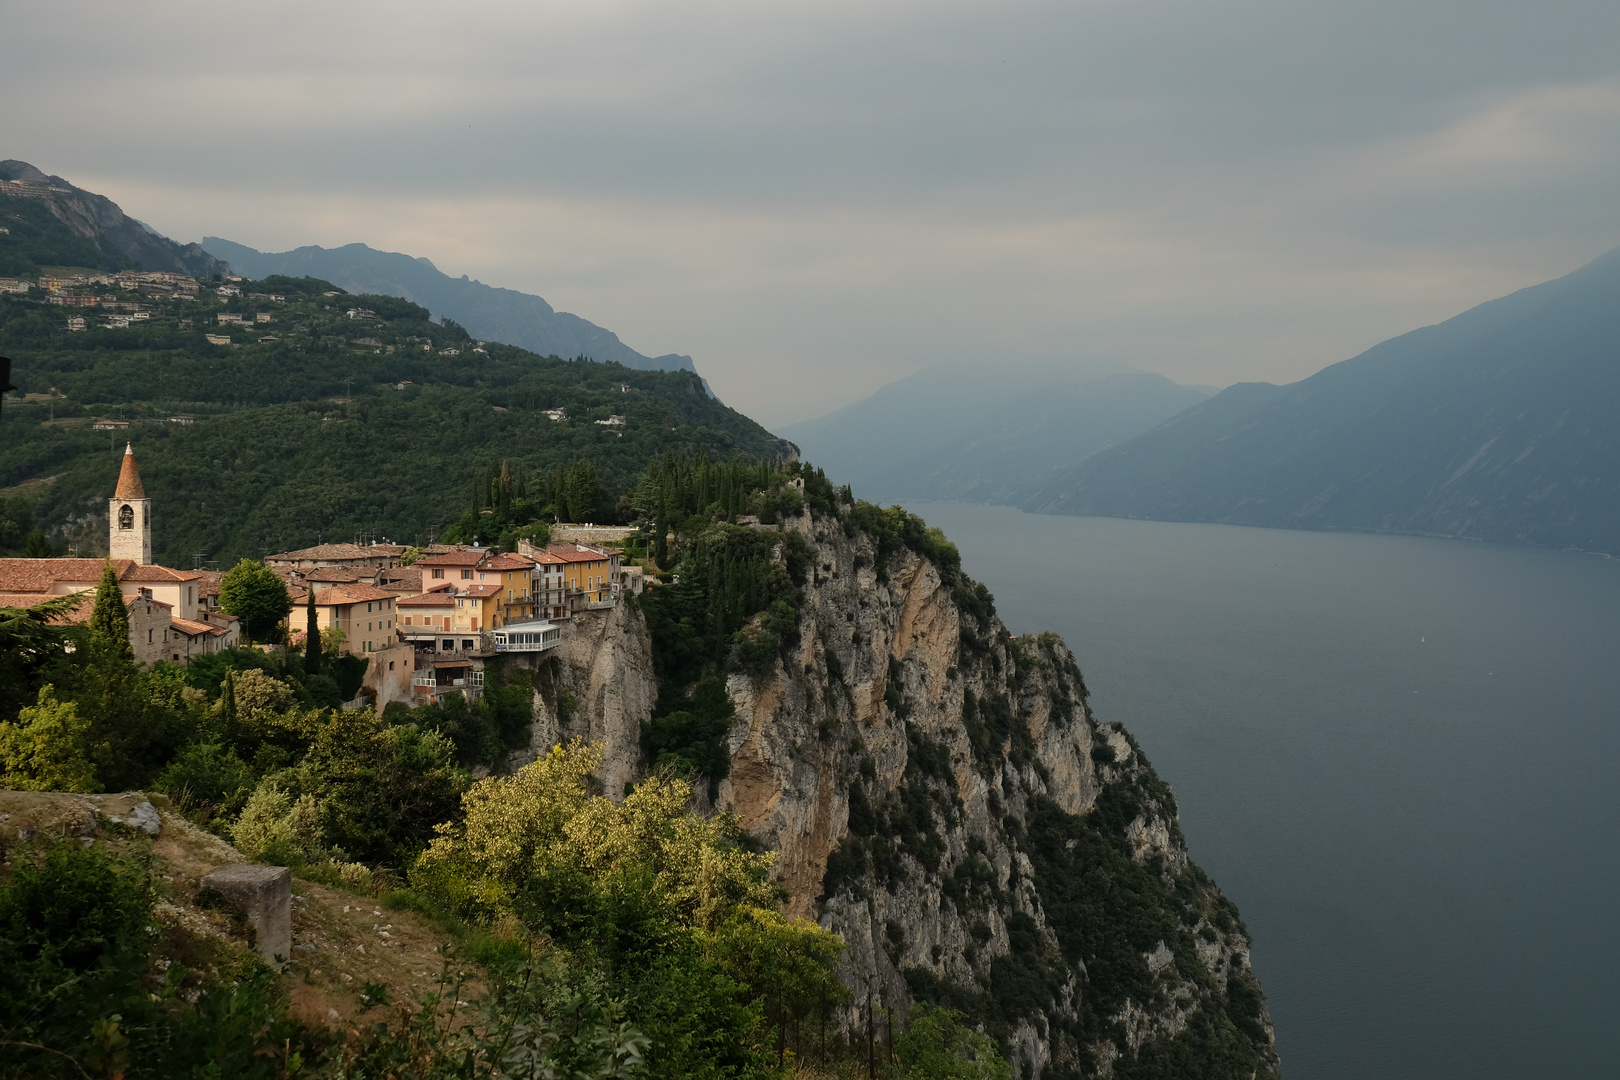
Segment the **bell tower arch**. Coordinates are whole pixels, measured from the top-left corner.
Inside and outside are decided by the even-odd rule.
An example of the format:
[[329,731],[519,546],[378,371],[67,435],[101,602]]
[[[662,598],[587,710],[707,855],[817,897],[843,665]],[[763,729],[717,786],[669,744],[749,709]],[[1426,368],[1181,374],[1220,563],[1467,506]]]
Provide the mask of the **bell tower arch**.
[[131,444],[127,444],[115,495],[109,502],[109,551],[111,559],[127,558],[143,565],[152,563],[152,535],[151,500],[146,497]]

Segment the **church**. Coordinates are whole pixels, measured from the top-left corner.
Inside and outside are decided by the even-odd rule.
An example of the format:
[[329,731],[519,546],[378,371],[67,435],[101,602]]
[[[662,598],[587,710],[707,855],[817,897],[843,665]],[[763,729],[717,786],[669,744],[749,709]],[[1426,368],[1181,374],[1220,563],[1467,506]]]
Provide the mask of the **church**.
[[109,558],[0,558],[0,607],[28,607],[54,596],[81,594],[83,599],[68,616],[73,622],[87,621],[93,608],[94,592],[108,563],[113,566],[129,612],[131,645],[137,662],[186,664],[193,656],[233,647],[241,642],[238,620],[211,608],[202,591],[210,575],[197,571],[175,570],[153,564],[152,500],[145,493],[132,445],[127,445],[109,509]]

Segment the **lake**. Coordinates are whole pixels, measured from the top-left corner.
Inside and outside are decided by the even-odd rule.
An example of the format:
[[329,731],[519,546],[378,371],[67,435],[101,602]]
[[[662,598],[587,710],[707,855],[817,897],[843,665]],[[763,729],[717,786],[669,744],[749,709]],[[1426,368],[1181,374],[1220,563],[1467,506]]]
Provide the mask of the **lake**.
[[1285,1075],[1293,1079],[1615,1077],[1620,1069],[1620,563],[1594,556],[1434,539],[1028,515],[1004,508],[959,504],[910,505],[960,546],[966,571],[987,584],[1013,633],[1057,630],[1077,653],[1099,719],[1124,721],[1177,795],[1191,854],[1238,904],[1254,940],[1253,965],[1267,992]]

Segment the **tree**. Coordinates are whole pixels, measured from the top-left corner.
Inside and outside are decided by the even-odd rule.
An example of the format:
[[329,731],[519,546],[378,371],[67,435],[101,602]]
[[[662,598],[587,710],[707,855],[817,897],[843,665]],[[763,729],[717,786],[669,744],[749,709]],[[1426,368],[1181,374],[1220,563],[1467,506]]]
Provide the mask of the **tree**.
[[238,617],[250,639],[257,641],[272,637],[278,624],[291,613],[293,605],[286,586],[278,576],[262,563],[244,558],[223,577],[220,590],[220,607],[227,613]]
[[65,624],[65,620],[81,598],[69,595],[50,599],[26,608],[0,608],[0,717],[13,717],[21,707],[33,700],[41,682],[50,678],[50,672],[69,658],[68,645],[73,638],[82,634],[82,629]]
[[93,652],[107,660],[133,662],[133,652],[130,644],[128,612],[113,564],[109,561],[97,586],[94,605],[90,620],[90,642]]
[[12,789],[89,792],[101,790],[90,760],[90,720],[80,716],[75,703],[58,701],[53,686],[47,685],[40,690],[37,705],[20,709],[16,722],[0,722],[0,762],[5,769],[0,781]]
[[306,675],[312,676],[320,673],[322,658],[322,643],[314,599],[315,591],[312,586],[307,588],[306,617],[307,621],[305,643],[304,667]]
[[28,535],[22,554],[25,558],[52,558],[56,553],[46,534],[41,529],[33,529]]
[[965,1026],[963,1013],[919,1003],[912,1011],[906,1032],[896,1039],[894,1048],[900,1067],[894,1075],[902,1080],[1012,1080],[1014,1069],[1001,1057],[994,1038]]

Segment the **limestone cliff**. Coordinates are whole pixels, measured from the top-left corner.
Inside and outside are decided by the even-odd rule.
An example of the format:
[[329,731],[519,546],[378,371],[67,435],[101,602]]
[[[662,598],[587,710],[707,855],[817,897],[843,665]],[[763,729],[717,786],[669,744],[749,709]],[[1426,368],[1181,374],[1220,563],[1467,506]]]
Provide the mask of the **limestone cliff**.
[[[958,1007],[1006,1041],[1025,1076],[1050,1078],[1104,1075],[1247,1076],[1277,1072],[1273,1033],[1235,908],[1187,857],[1173,797],[1126,732],[1091,717],[1079,667],[1055,635],[1014,639],[1001,625],[985,590],[915,549],[873,537],[844,505],[838,514],[804,514],[781,527],[801,533],[810,562],[801,590],[797,630],[772,671],[730,674],[726,687],[736,710],[727,738],[731,767],[716,792],[761,843],[780,852],[776,873],[790,894],[788,909],[842,934],[848,945],[841,975],[856,997],[845,1018],[858,1031],[870,999],[900,1009],[919,998]],[[537,723],[538,745],[564,734],[586,734],[609,742],[608,791],[618,791],[637,769],[637,733],[655,698],[644,626],[631,605],[577,626],[547,711],[574,697],[580,704],[569,724]]]

